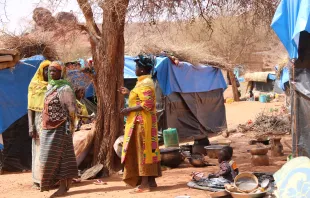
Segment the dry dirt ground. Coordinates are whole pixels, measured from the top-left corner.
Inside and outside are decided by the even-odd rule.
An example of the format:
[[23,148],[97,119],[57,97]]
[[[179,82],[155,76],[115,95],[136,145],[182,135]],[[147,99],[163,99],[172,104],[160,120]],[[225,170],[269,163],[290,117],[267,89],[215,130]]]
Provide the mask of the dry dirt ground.
[[[116,197],[141,198],[145,197],[152,198],[158,197],[173,198],[182,195],[187,195],[193,198],[203,198],[208,197],[209,192],[192,189],[190,189],[185,185],[190,179],[190,173],[193,171],[202,171],[207,174],[212,172],[217,171],[217,167],[198,168],[194,168],[187,164],[182,164],[180,168],[173,169],[164,171],[162,177],[157,180],[159,187],[155,190],[151,192],[143,194],[131,194],[132,190],[131,188],[125,186],[119,175],[113,175],[112,177],[103,179],[103,181],[108,183],[102,186],[94,185],[92,181],[84,181],[78,185],[74,185],[67,195],[67,197],[85,198],[102,197]],[[5,198],[33,197],[35,198],[44,197],[48,197],[55,191],[45,192],[40,192],[31,188],[31,173],[6,173],[0,176],[0,197]],[[270,157],[271,165],[267,167],[252,167],[250,161],[250,154],[246,152],[251,147],[248,143],[249,139],[248,135],[234,133],[228,139],[232,140],[232,145],[234,149],[234,160],[238,163],[240,171],[255,171],[274,172],[280,168],[285,163],[286,157],[290,152],[289,148],[284,145],[285,156],[276,158]],[[280,107],[281,103],[274,103],[264,104],[256,102],[239,102],[239,103],[226,104],[228,126],[232,128],[241,123],[244,123],[250,119],[254,119],[257,114],[263,110],[276,107]],[[224,139],[221,135],[216,137],[212,137],[211,140]],[[290,141],[289,135],[282,138],[286,141]]]

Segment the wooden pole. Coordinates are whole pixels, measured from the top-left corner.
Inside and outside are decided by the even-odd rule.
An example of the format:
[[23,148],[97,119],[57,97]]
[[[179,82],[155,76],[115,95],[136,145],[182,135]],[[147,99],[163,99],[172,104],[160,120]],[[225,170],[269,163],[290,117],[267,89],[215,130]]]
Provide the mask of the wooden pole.
[[235,77],[235,76],[232,70],[228,70],[228,72],[231,84],[232,84],[232,88],[234,100],[236,102],[240,101],[238,89],[237,84]]
[[[290,108],[293,108],[293,113],[294,119],[292,119],[293,123],[293,129],[294,133],[293,134],[295,137],[295,152],[296,152],[294,156],[294,157],[298,157],[299,156],[298,151],[298,139],[297,122],[297,94],[295,88],[295,86],[292,86],[290,87],[293,88],[293,95],[294,93],[293,97],[294,103],[293,107]],[[293,82],[291,82],[295,85],[295,64],[293,61],[292,67],[293,65],[292,70],[292,78]]]

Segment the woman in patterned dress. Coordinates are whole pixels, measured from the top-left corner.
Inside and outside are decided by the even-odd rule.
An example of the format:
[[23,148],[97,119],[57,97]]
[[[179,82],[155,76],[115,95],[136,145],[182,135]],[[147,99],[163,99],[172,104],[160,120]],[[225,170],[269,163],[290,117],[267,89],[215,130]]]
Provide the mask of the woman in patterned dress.
[[[122,154],[122,162],[124,165],[123,181],[129,185],[135,187],[134,193],[148,192],[153,187],[158,187],[154,178],[161,176],[160,157],[160,153],[158,145],[158,136],[157,125],[155,91],[154,84],[150,74],[155,64],[155,58],[147,55],[139,55],[135,61],[136,63],[136,75],[138,76],[138,80],[134,89],[130,92],[129,99],[129,107],[122,110],[122,113],[127,116]],[[129,94],[129,90],[123,87],[120,90],[122,94]]]
[[52,62],[49,67],[49,83],[45,97],[42,118],[42,130],[40,138],[41,144],[40,160],[41,166],[41,191],[47,191],[56,184],[59,183],[59,189],[51,196],[54,197],[61,196],[69,190],[72,179],[78,177],[77,164],[73,146],[72,135],[75,127],[74,124],[76,113],[76,102],[75,95],[68,82],[64,80],[65,68],[61,62]]
[[41,117],[42,115],[44,99],[47,88],[48,82],[48,67],[51,62],[47,60],[42,62],[36,72],[29,85],[28,92],[28,114],[29,130],[29,134],[32,138],[32,177],[34,185],[34,189],[35,188],[39,189],[40,185],[40,164],[39,160],[40,152],[40,137],[42,121]]

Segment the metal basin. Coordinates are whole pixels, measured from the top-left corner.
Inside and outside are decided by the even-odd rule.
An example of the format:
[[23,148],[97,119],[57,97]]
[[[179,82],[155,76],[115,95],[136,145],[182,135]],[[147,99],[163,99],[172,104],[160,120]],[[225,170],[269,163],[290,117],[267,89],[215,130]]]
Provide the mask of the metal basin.
[[210,145],[212,146],[208,146],[204,147],[206,151],[209,158],[216,159],[218,158],[218,155],[220,151],[223,147],[226,147],[222,145]]

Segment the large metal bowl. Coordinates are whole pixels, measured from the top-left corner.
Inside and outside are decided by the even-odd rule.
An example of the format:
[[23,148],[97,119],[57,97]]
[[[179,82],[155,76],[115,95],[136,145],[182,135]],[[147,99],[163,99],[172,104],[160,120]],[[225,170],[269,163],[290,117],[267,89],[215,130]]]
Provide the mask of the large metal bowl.
[[192,146],[192,153],[199,153],[203,155],[206,155],[206,151],[204,147],[206,146],[202,145],[196,145],[198,144]]
[[210,145],[212,146],[208,146],[204,147],[206,150],[208,157],[213,159],[217,159],[218,157],[218,155],[220,151],[223,147],[226,147],[222,145]]
[[202,167],[206,166],[206,162],[204,160],[204,155],[203,155],[199,153],[195,153],[191,155],[192,156],[188,158],[189,161],[192,166],[197,167]]

